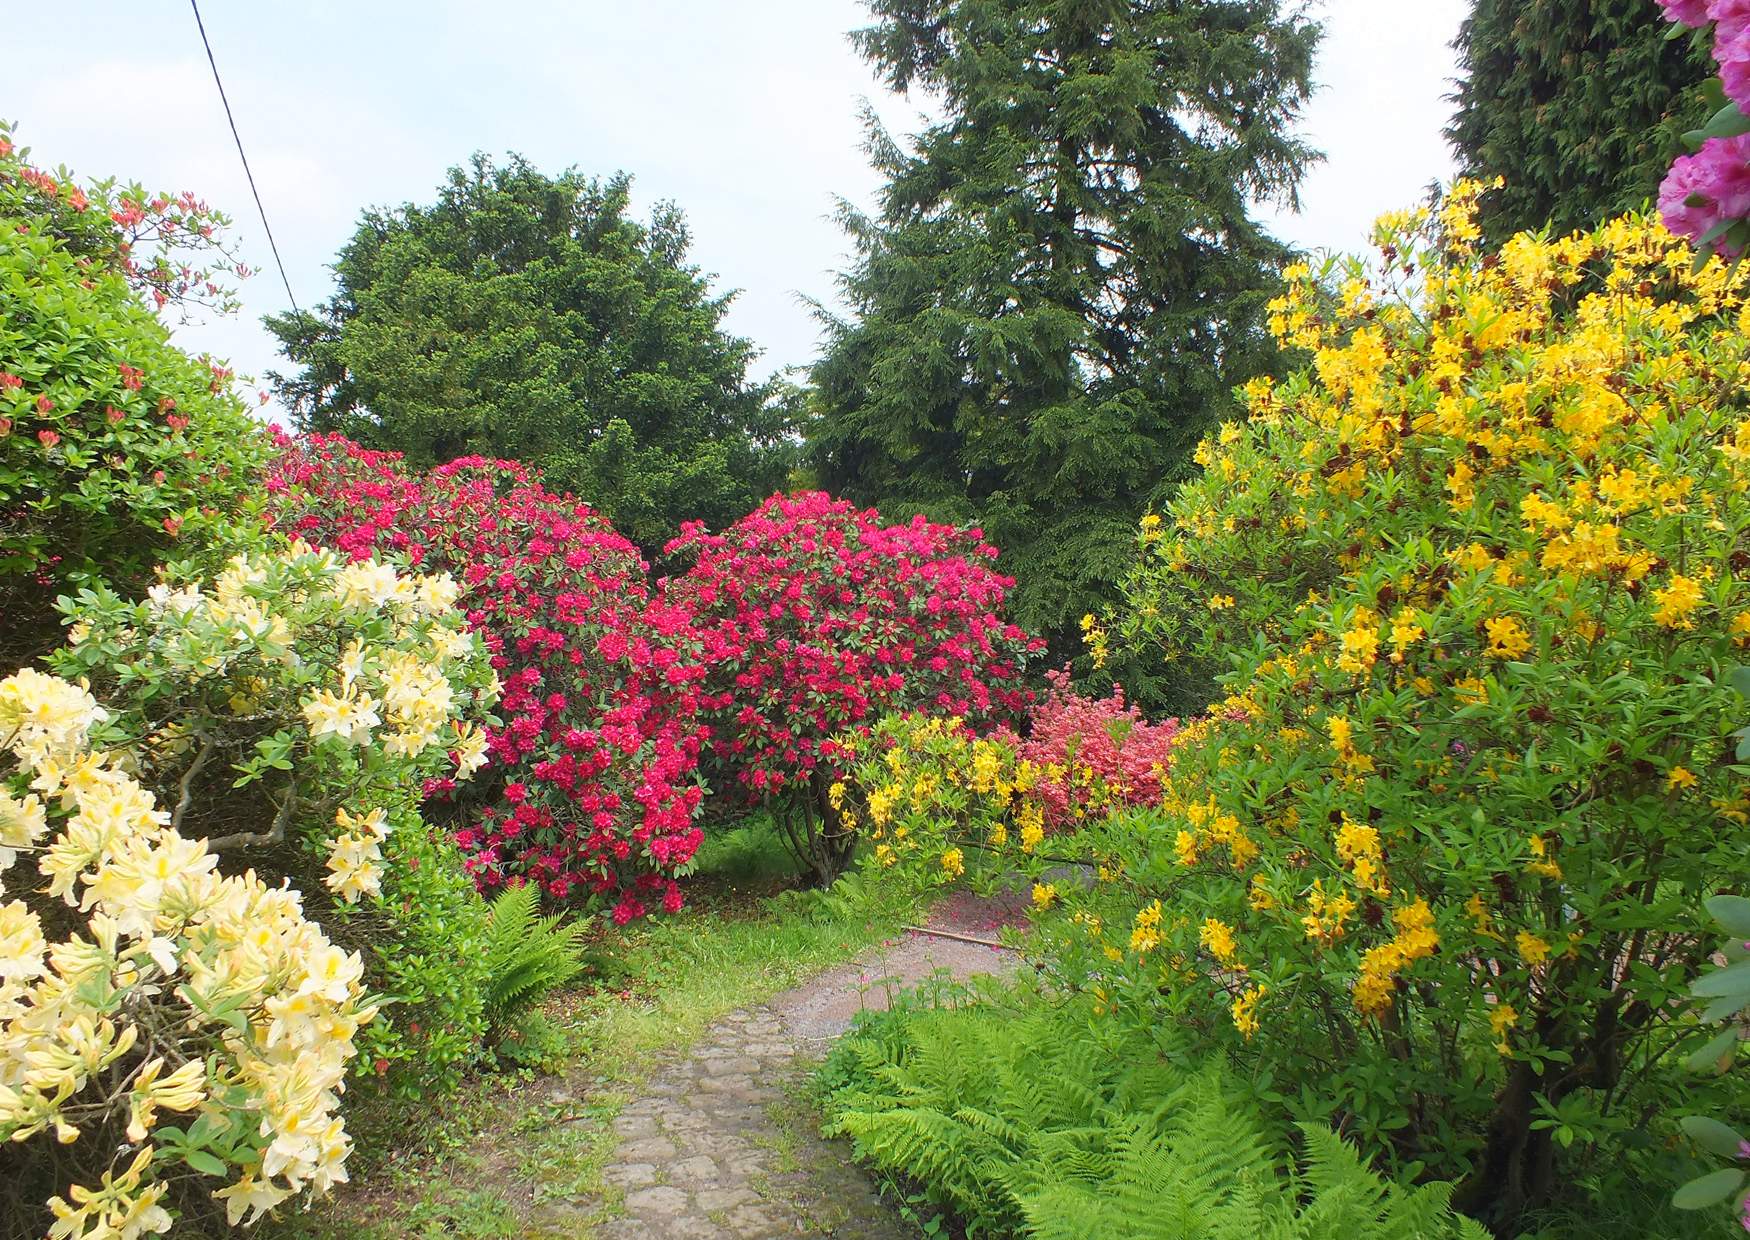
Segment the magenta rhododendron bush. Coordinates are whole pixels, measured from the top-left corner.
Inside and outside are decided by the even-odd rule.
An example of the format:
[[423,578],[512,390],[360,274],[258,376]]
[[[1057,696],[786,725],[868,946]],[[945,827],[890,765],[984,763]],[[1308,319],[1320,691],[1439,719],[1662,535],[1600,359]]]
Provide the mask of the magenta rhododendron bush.
[[1180,727],[1174,718],[1151,724],[1117,684],[1103,699],[1075,693],[1066,669],[1046,674],[1051,687],[1030,713],[1030,735],[1017,746],[1019,757],[1038,766],[1043,773],[1034,792],[1041,805],[1047,828],[1060,828],[1092,813],[1104,812],[1117,805],[1158,805],[1162,798],[1162,782],[1167,773],[1171,749]]
[[453,805],[456,836],[481,887],[534,880],[554,899],[582,890],[614,900],[614,920],[623,924],[662,905],[674,912],[682,904],[678,884],[702,838],[694,821],[704,795],[697,767],[705,733],[699,714],[702,670],[689,612],[651,596],[646,566],[634,547],[588,506],[546,490],[532,471],[513,463],[470,456],[421,474],[405,467],[397,454],[366,450],[339,435],[286,440],[268,481],[283,529],[358,558],[399,552],[424,571],[448,570],[463,586],[468,621],[486,642],[503,685],[499,724],[489,732],[490,766],[465,795],[445,780],[428,786],[428,795]]
[[1022,712],[1030,698],[1023,678],[1029,656],[1043,646],[1005,618],[1005,602],[1014,581],[994,569],[997,552],[976,530],[914,520],[884,525],[879,515],[818,491],[774,497],[728,530],[713,535],[694,522],[666,549],[689,566],[662,586],[670,604],[694,613],[706,668],[704,709],[713,729],[713,786],[734,784],[755,798],[791,792],[823,794],[830,736],[889,712],[922,710],[964,718],[974,725],[1004,721]]

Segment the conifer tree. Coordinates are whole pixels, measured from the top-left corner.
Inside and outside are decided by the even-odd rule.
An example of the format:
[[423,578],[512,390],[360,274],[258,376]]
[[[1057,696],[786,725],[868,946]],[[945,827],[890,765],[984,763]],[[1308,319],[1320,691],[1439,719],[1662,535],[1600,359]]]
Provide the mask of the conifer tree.
[[1446,133],[1467,176],[1504,179],[1504,188],[1485,197],[1479,221],[1492,245],[1518,232],[1551,225],[1558,234],[1593,226],[1609,215],[1636,208],[1654,197],[1673,158],[1682,152],[1681,133],[1705,124],[1711,111],[1699,88],[1715,71],[1704,44],[1669,23],[1656,0],[1477,0],[1456,41],[1461,71],[1454,118]]
[[814,372],[819,410],[810,434],[814,463],[825,485],[897,518],[918,510],[938,519],[980,523],[1019,582],[1020,620],[1070,649],[1076,622],[1118,575],[1141,515],[1182,472],[1198,435],[1235,410],[1231,388],[1260,372],[1273,356],[1260,321],[1289,252],[1252,218],[1259,200],[1292,200],[1311,152],[1291,131],[1304,100],[1319,27],[1279,0],[870,0],[875,23],[852,38],[892,89],[926,91],[942,115],[905,147],[869,119],[869,151],[886,181],[876,213],[841,210],[857,259],[841,281],[854,316],[828,320],[828,345]]

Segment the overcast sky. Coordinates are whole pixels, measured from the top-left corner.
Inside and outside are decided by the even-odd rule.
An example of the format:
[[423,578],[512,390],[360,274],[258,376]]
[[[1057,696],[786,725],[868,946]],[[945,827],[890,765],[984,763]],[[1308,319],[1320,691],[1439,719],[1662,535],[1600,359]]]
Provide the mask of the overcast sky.
[[[365,206],[429,200],[447,168],[473,151],[520,152],[546,171],[631,172],[640,211],[657,198],[677,200],[692,224],[695,262],[739,294],[727,324],[763,349],[762,371],[812,360],[818,335],[801,295],[831,299],[846,245],[830,217],[836,195],[867,204],[877,185],[862,153],[858,108],[868,98],[896,132],[916,128],[921,102],[887,95],[850,48],[844,34],[867,20],[859,0],[638,0],[446,2],[206,0],[201,12],[297,299],[306,308],[331,293],[330,263]],[[183,345],[229,358],[242,375],[281,366],[258,317],[286,306],[188,6],[178,0],[66,0],[12,10],[5,19],[6,75],[0,110],[39,163],[145,182],[150,189],[190,189],[233,215],[242,256],[261,273],[244,284],[239,318],[178,328]],[[1450,44],[1469,0],[1323,0],[1326,34],[1304,132],[1328,157],[1307,179],[1299,215],[1268,211],[1277,234],[1304,247],[1357,248],[1376,214],[1410,202],[1452,169],[1442,136],[1454,68]]]

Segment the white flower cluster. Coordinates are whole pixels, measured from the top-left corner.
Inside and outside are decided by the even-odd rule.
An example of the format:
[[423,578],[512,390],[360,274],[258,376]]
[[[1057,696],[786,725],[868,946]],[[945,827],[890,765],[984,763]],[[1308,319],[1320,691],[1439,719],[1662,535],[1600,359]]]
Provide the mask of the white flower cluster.
[[[52,1240],[129,1239],[170,1229],[161,1174],[177,1163],[225,1162],[231,1181],[216,1191],[233,1223],[254,1217],[301,1192],[321,1193],[344,1178],[350,1143],[336,1108],[358,1028],[376,1013],[361,989],[362,960],[337,948],[303,914],[299,893],[255,878],[221,876],[204,842],[182,838],[148,792],[104,753],[88,749],[87,734],[104,712],[82,687],[30,670],[0,681],[0,751],[17,762],[9,790],[0,794],[0,872],[34,855],[48,894],[87,915],[85,931],[48,943],[40,917],[20,899],[0,905],[0,1140],[117,1141],[97,1184],[76,1184],[49,1201]],[[154,1143],[154,1132],[165,1112],[193,1117],[176,1141]]]

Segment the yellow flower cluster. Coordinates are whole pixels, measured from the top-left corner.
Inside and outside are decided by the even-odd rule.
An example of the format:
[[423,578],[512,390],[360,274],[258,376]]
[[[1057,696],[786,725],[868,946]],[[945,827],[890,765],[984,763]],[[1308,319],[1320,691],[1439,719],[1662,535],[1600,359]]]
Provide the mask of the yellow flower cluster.
[[1377,1017],[1389,1008],[1395,993],[1395,979],[1408,964],[1433,954],[1441,941],[1433,924],[1433,913],[1425,900],[1418,900],[1411,904],[1395,909],[1391,918],[1398,931],[1391,940],[1370,949],[1362,956],[1359,976],[1351,994],[1356,1011]]
[[382,853],[380,846],[390,833],[386,811],[379,807],[355,816],[342,807],[336,811],[336,822],[341,831],[328,841],[329,856],[326,864],[329,874],[324,880],[327,887],[348,903],[355,903],[363,895],[380,893]]
[[103,1169],[97,1184],[75,1184],[49,1201],[56,1237],[125,1236],[166,1230],[171,1220],[160,1203],[174,1158],[151,1141],[164,1114],[195,1115],[238,1156],[229,1167],[230,1182],[215,1190],[233,1222],[252,1218],[302,1192],[320,1193],[344,1178],[350,1143],[336,1109],[356,1030],[376,1012],[360,989],[361,959],[335,948],[302,912],[298,892],[268,886],[251,874],[223,877],[204,842],[184,838],[111,753],[90,750],[87,735],[105,714],[86,689],[25,670],[0,682],[0,751],[15,760],[6,813],[33,825],[9,834],[8,866],[34,857],[46,894],[84,917],[83,932],[50,943],[40,914],[19,899],[0,906],[0,1139],[21,1142],[46,1132],[63,1144],[86,1140]]
[[1014,834],[1023,853],[1032,853],[1044,839],[1044,813],[1035,793],[1043,778],[1065,778],[1065,771],[1048,772],[1031,762],[1019,759],[1010,739],[975,736],[961,719],[918,715],[883,720],[872,739],[842,737],[841,749],[861,756],[844,779],[828,786],[828,803],[851,830],[867,821],[869,835],[876,841],[875,861],[888,869],[914,854],[934,860],[931,877],[936,881],[959,879],[965,872],[965,855],[953,838],[992,848],[1007,846]]

